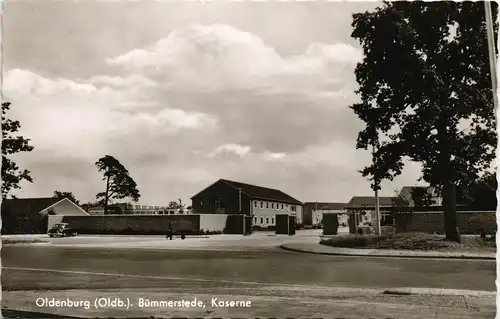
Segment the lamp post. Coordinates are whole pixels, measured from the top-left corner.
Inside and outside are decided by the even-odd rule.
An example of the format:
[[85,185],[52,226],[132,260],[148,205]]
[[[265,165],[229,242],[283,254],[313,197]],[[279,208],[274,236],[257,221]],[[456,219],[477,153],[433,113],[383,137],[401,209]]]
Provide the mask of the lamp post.
[[[377,235],[381,235],[380,215],[380,206],[378,192],[378,188],[379,184],[378,180],[374,177],[374,185],[375,191],[374,189],[375,195],[375,211],[376,219],[375,223],[376,227],[376,231]],[[373,160],[375,164],[376,162],[375,158],[376,150],[376,146],[374,142],[373,144]]]

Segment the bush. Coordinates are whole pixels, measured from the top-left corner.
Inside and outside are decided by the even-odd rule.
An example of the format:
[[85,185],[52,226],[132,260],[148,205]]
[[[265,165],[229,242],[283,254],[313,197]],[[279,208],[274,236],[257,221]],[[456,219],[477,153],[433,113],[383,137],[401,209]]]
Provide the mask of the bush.
[[320,244],[325,245],[337,247],[350,248],[361,248],[366,247],[373,244],[381,241],[387,238],[386,236],[359,235],[350,235],[348,236],[340,236],[322,240],[321,239]]

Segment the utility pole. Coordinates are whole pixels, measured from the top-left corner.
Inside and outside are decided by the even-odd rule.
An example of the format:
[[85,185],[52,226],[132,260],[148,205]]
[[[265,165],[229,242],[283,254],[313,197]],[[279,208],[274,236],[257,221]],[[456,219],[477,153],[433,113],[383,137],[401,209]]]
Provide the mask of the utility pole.
[[494,38],[494,30],[492,10],[490,1],[484,1],[485,11],[485,15],[487,34],[489,57],[490,70],[492,85],[494,105],[495,111],[496,112],[498,106],[497,85],[496,57],[496,54]]
[[[380,215],[380,206],[378,192],[378,188],[379,184],[378,180],[374,177],[375,195],[375,211],[376,219],[375,223],[376,229],[376,233],[377,235],[381,235]],[[376,146],[374,141],[373,146],[373,160],[375,164],[376,162],[375,158],[376,150]]]
[[240,188],[238,189],[239,193],[239,212],[241,215],[241,205],[242,207],[241,202],[241,195],[242,189]]

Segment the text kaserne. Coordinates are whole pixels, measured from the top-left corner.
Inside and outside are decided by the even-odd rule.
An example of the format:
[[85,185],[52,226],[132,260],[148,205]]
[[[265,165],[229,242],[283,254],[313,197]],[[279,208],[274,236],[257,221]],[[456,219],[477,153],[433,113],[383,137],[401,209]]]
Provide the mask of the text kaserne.
[[212,298],[211,301],[211,306],[214,308],[246,308],[251,307],[251,301],[226,300],[222,300],[218,298]]

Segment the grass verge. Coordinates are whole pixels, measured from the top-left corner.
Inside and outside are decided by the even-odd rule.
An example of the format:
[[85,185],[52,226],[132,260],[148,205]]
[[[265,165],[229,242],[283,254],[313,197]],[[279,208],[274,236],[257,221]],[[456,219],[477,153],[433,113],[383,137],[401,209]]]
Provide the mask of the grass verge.
[[434,251],[471,251],[496,252],[496,244],[494,239],[482,239],[478,236],[461,236],[461,243],[458,243],[446,240],[443,235],[437,235],[421,233],[403,233],[398,234],[378,236],[374,235],[354,235],[338,236],[321,240],[319,244],[336,247],[364,249],[382,249],[405,250]]

